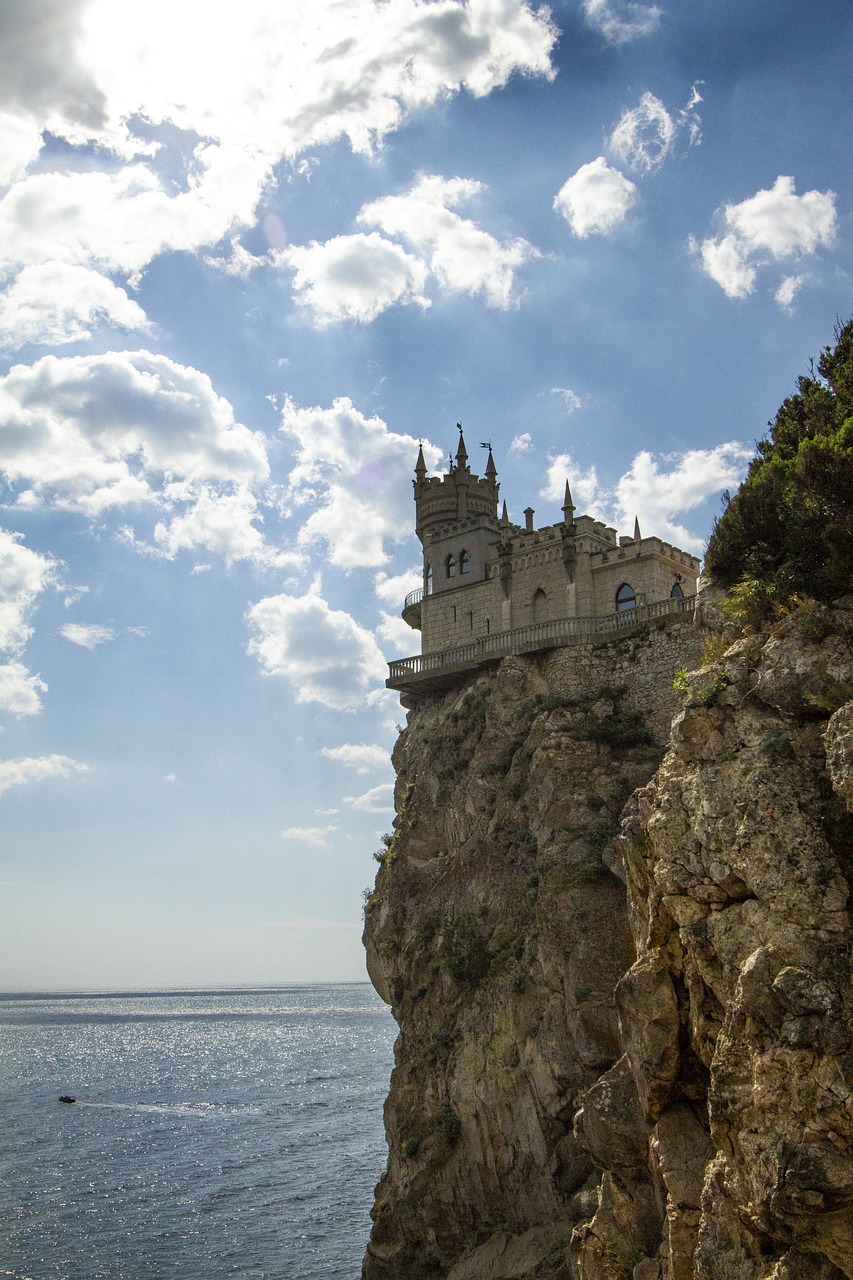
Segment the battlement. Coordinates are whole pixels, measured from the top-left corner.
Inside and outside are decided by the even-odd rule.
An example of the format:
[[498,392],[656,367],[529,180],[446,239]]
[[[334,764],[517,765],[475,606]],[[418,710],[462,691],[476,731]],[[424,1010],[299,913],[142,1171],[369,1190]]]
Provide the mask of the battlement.
[[[499,485],[490,443],[484,477],[471,473],[461,425],[458,448],[446,474],[430,477],[420,448],[413,481],[417,535],[423,547],[423,584],[406,597],[403,619],[421,633],[421,656],[393,664],[389,687],[402,688],[400,682],[441,668],[444,674],[473,660],[472,654],[519,652],[532,630],[550,645],[574,642],[564,638],[585,634],[600,623],[607,629],[627,623],[643,625],[654,617],[678,613],[697,590],[700,565],[698,558],[654,536],[643,537],[636,519],[632,536],[617,536],[617,530],[587,514],[577,516],[567,480],[562,521],[536,529],[532,507],[524,510],[524,526],[509,521],[506,503],[498,516]],[[450,653],[467,655],[447,662]]]

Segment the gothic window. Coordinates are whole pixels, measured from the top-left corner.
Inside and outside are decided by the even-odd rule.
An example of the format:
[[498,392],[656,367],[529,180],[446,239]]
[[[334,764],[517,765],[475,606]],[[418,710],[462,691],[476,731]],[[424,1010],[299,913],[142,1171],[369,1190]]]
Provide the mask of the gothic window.
[[433,588],[433,572],[431,564],[427,562],[425,572],[425,591],[426,595],[431,595]]
[[455,557],[452,555],[448,555],[445,562],[446,572],[447,579],[456,576],[457,568],[457,563]]
[[461,550],[459,558],[459,571],[460,575],[469,573],[470,569],[470,558],[467,550]]
[[675,582],[671,590],[671,598],[682,600],[684,599],[684,593],[679,582]]
[[532,620],[534,624],[547,620],[548,613],[546,592],[541,588],[537,589],[532,598]]
[[636,606],[636,596],[634,590],[631,585],[627,583],[623,583],[619,588],[616,594],[616,608],[619,612],[631,609]]

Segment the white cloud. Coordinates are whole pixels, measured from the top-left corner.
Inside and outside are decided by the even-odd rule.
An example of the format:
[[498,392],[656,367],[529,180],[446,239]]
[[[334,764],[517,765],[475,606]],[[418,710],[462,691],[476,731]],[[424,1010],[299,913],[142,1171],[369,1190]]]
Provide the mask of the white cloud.
[[407,595],[423,586],[423,575],[421,569],[411,569],[394,576],[388,576],[382,570],[374,576],[374,590],[379,599],[388,604],[401,607]]
[[295,271],[294,290],[297,302],[311,309],[319,326],[345,319],[368,323],[392,305],[415,303],[423,307],[430,305],[423,293],[427,275],[426,263],[409,254],[400,246],[375,233],[336,237],[322,244],[313,241],[308,247],[296,246],[279,251],[276,259]]
[[[327,543],[329,562],[345,569],[382,565],[387,559],[384,542],[399,542],[410,536],[412,517],[410,479],[417,456],[418,442],[414,437],[391,432],[379,417],[365,418],[347,398],[339,398],[328,408],[300,408],[288,399],[282,411],[282,430],[297,446],[296,464],[290,476],[288,499],[297,507],[311,504],[315,509],[299,531],[298,542],[304,546],[319,541]],[[423,446],[428,465],[435,467],[440,451],[427,443]]]
[[735,442],[727,442],[710,449],[698,449],[663,459],[666,469],[647,451],[641,451],[634,459],[629,470],[617,482],[614,493],[616,517],[621,527],[628,529],[637,515],[644,530],[670,541],[684,549],[701,555],[705,541],[689,532],[675,517],[693,509],[715,494],[740,483],[754,450]]
[[164,776],[163,781],[170,784],[177,784],[178,780],[176,773],[172,772]]
[[[699,248],[703,268],[723,289],[729,297],[742,298],[753,292],[758,268],[773,262],[813,255],[821,248],[830,248],[835,240],[837,222],[834,192],[813,190],[796,196],[793,177],[779,176],[771,189],[760,191],[738,204],[726,205],[721,216],[727,229],[721,237],[705,239]],[[691,240],[691,247],[696,251],[696,242]]]
[[540,496],[562,503],[566,478],[569,480],[578,515],[590,514],[612,526],[627,531],[632,530],[635,517],[639,518],[643,531],[669,541],[685,550],[701,555],[704,544],[703,539],[690,532],[676,517],[694,509],[711,496],[740,482],[754,450],[735,442],[727,442],[710,449],[698,449],[657,459],[649,451],[642,451],[635,456],[629,468],[611,488],[601,485],[595,467],[582,471],[567,453],[549,459],[546,483]]
[[565,494],[565,483],[569,481],[573,500],[578,514],[589,514],[608,523],[609,516],[605,506],[606,493],[601,489],[595,465],[583,471],[568,453],[549,457],[545,486],[540,492],[540,496],[554,502],[562,504]]
[[315,701],[337,710],[353,710],[364,705],[375,691],[383,688],[388,668],[371,633],[360,626],[348,613],[331,609],[316,587],[302,597],[283,594],[262,599],[249,609],[246,618],[256,634],[248,646],[248,652],[257,657],[264,674],[284,677],[291,683],[297,703]]
[[807,275],[784,276],[774,296],[777,303],[785,310],[791,311],[794,298],[807,279]]
[[92,651],[98,646],[115,638],[115,630],[111,627],[94,624],[84,625],[86,624],[67,623],[60,628],[60,633],[65,639],[74,644]]
[[74,773],[88,772],[90,766],[76,761],[66,756],[53,754],[47,757],[29,757],[0,761],[0,794],[15,786],[24,785],[53,777],[67,778]]
[[21,662],[15,660],[0,663],[0,709],[15,715],[29,715],[38,713],[41,708],[40,694],[46,692],[48,687],[38,675],[32,675]]
[[620,44],[652,33],[658,27],[663,10],[659,6],[638,3],[633,0],[583,0],[583,9],[589,25],[600,32],[609,43]]
[[532,436],[529,432],[526,432],[515,435],[509,445],[509,452],[529,452],[533,447],[533,441]]
[[[339,829],[334,825],[328,825],[324,827],[291,827],[284,829],[280,832],[280,838],[288,840],[294,840],[324,848],[327,844],[327,837]],[[291,924],[305,924],[317,922],[280,922]]]
[[378,637],[385,644],[387,652],[394,657],[410,654],[414,650],[420,648],[420,639],[408,624],[404,621],[400,615],[383,612],[376,630]]
[[160,551],[170,556],[185,548],[201,547],[218,552],[229,562],[250,558],[262,564],[281,563],[283,558],[266,547],[256,524],[260,519],[254,489],[264,489],[270,474],[264,438],[235,421],[230,403],[215,393],[207,375],[145,350],[59,358],[47,355],[31,366],[17,365],[0,381],[0,471],[16,492],[18,506],[58,506],[95,517],[112,508],[152,506],[169,514],[155,528]]
[[38,155],[42,145],[41,132],[31,119],[6,112],[0,111],[0,187],[5,187],[23,175],[32,160]]
[[649,92],[644,92],[637,107],[624,110],[609,139],[608,146],[619,162],[642,173],[647,173],[659,167],[672,152],[678,135],[686,129],[688,133],[688,145],[697,145],[701,140],[701,121],[696,109],[702,98],[698,91],[698,84],[693,84],[688,103],[673,116],[659,99]]
[[424,175],[406,195],[384,197],[363,207],[357,217],[363,225],[380,227],[386,234],[400,236],[428,261],[430,269],[441,287],[449,291],[482,296],[489,307],[505,309],[515,304],[514,273],[530,258],[538,256],[538,251],[523,238],[501,242],[454,211],[456,205],[471,199],[485,190],[482,183],[457,177],[448,179],[433,175]]
[[609,147],[620,162],[638,170],[647,172],[659,166],[669,154],[674,142],[676,131],[675,122],[661,101],[649,92],[644,92],[637,107],[624,111],[609,140]]
[[610,234],[622,223],[637,199],[637,188],[628,178],[608,165],[603,156],[582,166],[565,183],[554,199],[554,208],[566,219],[575,235],[583,239],[591,234]]
[[[191,250],[212,245],[252,222],[256,205],[275,164],[345,136],[357,151],[369,152],[412,111],[463,90],[481,96],[504,84],[516,70],[551,77],[550,53],[557,34],[545,8],[535,12],[524,0],[395,0],[394,4],[316,0],[309,6],[282,6],[275,0],[244,0],[237,22],[229,6],[176,5],[167,0],[151,0],[143,7],[93,0],[88,4],[33,0],[25,6],[8,6],[0,39],[0,102],[21,124],[0,153],[0,165],[12,178],[35,152],[35,132],[45,129],[74,146],[88,146],[90,158],[106,157],[105,171],[39,172],[16,183],[0,205],[0,250],[9,265],[38,264],[50,259],[135,275],[164,249]],[[177,182],[166,151],[150,140],[168,123],[182,131],[187,144]],[[133,162],[121,172],[110,172],[111,153]],[[138,120],[146,122],[145,138],[133,131]]]
[[39,595],[56,581],[57,564],[50,558],[42,555],[23,545],[21,536],[0,528],[0,709],[16,714],[34,714],[40,710],[40,694],[47,688],[38,676],[31,675],[21,661],[26,645],[32,634],[30,618]]
[[575,392],[568,388],[554,387],[550,389],[552,395],[557,395],[561,397],[567,414],[570,414],[583,407],[583,403],[581,399]]
[[388,768],[390,764],[390,756],[388,751],[380,745],[360,743],[350,743],[332,748],[322,748],[320,754],[328,759],[339,762],[355,770],[361,775],[380,768]]
[[394,811],[393,801],[394,783],[380,785],[359,796],[353,797],[344,797],[345,803],[355,810],[371,813],[388,813]]
[[0,301],[0,345],[7,350],[17,350],[26,343],[64,344],[90,338],[95,326],[102,323],[115,327],[150,332],[152,328],[140,306],[128,297],[127,293],[97,272],[80,266],[52,262],[24,268]]

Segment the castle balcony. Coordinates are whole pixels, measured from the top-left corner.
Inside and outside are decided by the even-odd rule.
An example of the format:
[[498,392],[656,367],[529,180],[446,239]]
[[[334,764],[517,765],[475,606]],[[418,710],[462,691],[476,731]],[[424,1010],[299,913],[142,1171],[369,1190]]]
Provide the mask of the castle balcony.
[[408,625],[414,629],[421,630],[421,603],[424,596],[424,588],[419,588],[406,595],[402,613],[402,618]]
[[666,625],[668,621],[694,613],[696,600],[694,596],[682,599],[669,598],[604,616],[555,620],[482,636],[473,642],[390,662],[386,687],[399,692],[405,697],[412,694],[436,692],[451,687],[467,674],[500,661],[506,656],[546,651],[555,648],[592,643],[603,643],[654,625]]

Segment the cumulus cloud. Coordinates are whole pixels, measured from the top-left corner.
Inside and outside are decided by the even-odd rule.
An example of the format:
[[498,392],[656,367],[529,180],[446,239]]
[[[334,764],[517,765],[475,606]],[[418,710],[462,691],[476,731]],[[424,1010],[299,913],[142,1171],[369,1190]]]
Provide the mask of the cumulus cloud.
[[[761,191],[737,204],[726,205],[720,216],[725,229],[722,235],[706,239],[701,246],[691,239],[691,249],[699,254],[703,270],[720,285],[729,298],[743,298],[753,292],[758,269],[769,264],[814,255],[820,248],[830,248],[835,240],[837,221],[834,192],[813,190],[797,197],[793,177],[779,176],[771,189]],[[794,293],[783,287],[780,305],[789,307]]]
[[[282,430],[296,446],[296,462],[289,479],[288,500],[296,508],[309,505],[315,508],[301,528],[297,540],[303,547],[319,541],[326,543],[329,562],[345,569],[382,565],[387,559],[385,541],[398,542],[411,536],[411,490],[406,481],[411,478],[419,445],[415,437],[393,433],[379,417],[365,418],[347,398],[339,398],[327,410],[319,407],[301,408],[289,399],[282,410]],[[428,465],[434,467],[439,459],[439,450],[425,442],[423,446]]]
[[57,566],[55,561],[25,546],[20,535],[0,529],[0,710],[16,714],[35,714],[41,707],[40,694],[47,688],[38,676],[31,675],[21,660],[32,633],[30,619],[39,595],[56,581]]
[[[16,182],[0,205],[0,252],[9,266],[58,261],[136,275],[160,252],[210,246],[252,222],[255,208],[274,165],[343,137],[356,151],[369,152],[412,111],[462,90],[484,96],[519,71],[553,77],[550,56],[557,32],[545,8],[535,10],[524,0],[402,0],[392,5],[316,0],[310,7],[284,9],[274,0],[245,0],[237,22],[228,6],[211,7],[200,23],[198,7],[152,0],[145,6],[116,6],[112,0],[34,0],[24,6],[8,6],[0,39],[0,106],[22,123],[0,153],[0,165],[12,178],[34,154],[35,131],[45,130],[75,147],[87,146],[90,159],[106,156],[104,167],[35,173]],[[156,140],[166,124],[181,130],[187,142],[178,181]],[[111,167],[114,155],[130,162],[120,171]]]
[[72,357],[45,356],[32,366],[16,365],[0,382],[0,469],[22,507],[57,506],[95,518],[111,509],[150,506],[165,513],[154,531],[158,549],[169,557],[186,548],[202,547],[219,553],[229,562],[247,558],[263,564],[283,563],[282,556],[267,548],[257,524],[261,520],[255,491],[265,488],[270,473],[264,438],[235,421],[230,403],[215,393],[208,377],[199,371],[146,351]]
[[532,436],[528,431],[514,436],[509,446],[509,451],[522,453],[531,451],[533,447],[533,441]]
[[101,644],[111,641],[115,638],[115,630],[111,627],[94,624],[85,624],[67,623],[60,628],[60,633],[65,639],[74,644],[92,651]]
[[522,238],[502,242],[454,211],[455,207],[486,190],[482,183],[457,177],[447,179],[436,175],[423,175],[409,192],[403,195],[384,197],[363,207],[357,218],[362,225],[377,226],[387,234],[399,236],[422,255],[440,286],[448,291],[482,296],[488,306],[505,309],[515,304],[514,281],[516,271],[539,251]]
[[359,796],[344,798],[346,804],[354,810],[371,813],[388,813],[394,811],[393,800],[394,784],[390,783],[380,785]]
[[294,840],[324,848],[327,844],[327,837],[339,829],[334,825],[328,825],[323,827],[291,827],[283,829],[280,833],[281,838],[287,840]]
[[421,569],[411,569],[397,575],[390,576],[381,571],[374,576],[374,589],[377,596],[385,603],[402,607],[403,602],[408,594],[423,586],[423,577]]
[[785,276],[774,294],[776,302],[785,310],[791,311],[794,298],[808,278],[806,275]]
[[609,166],[603,156],[597,159],[582,166],[567,180],[554,199],[554,208],[566,219],[575,235],[583,239],[592,234],[611,234],[622,223],[637,200],[637,187],[618,170]]
[[677,517],[693,509],[718,492],[739,485],[754,450],[736,442],[727,442],[710,449],[697,449],[658,460],[645,450],[637,454],[628,470],[617,482],[614,493],[614,507],[619,527],[629,528],[635,516],[639,517],[641,526],[687,550],[701,554],[704,542],[691,533]]
[[566,478],[570,483],[577,514],[590,514],[610,525],[625,530],[632,528],[636,516],[642,527],[688,551],[701,554],[704,543],[678,519],[718,492],[739,484],[754,451],[737,442],[727,442],[710,449],[697,449],[656,459],[649,451],[642,451],[635,456],[628,470],[610,487],[601,483],[594,467],[583,471],[568,453],[551,457],[541,497],[562,503]]
[[248,647],[248,652],[258,658],[263,674],[283,677],[290,682],[297,702],[317,702],[337,710],[352,710],[362,707],[375,691],[383,688],[387,666],[372,634],[357,623],[348,613],[330,608],[316,586],[304,597],[282,594],[262,599],[248,610],[247,619],[255,634]]
[[422,307],[431,305],[423,293],[427,275],[426,264],[396,244],[375,233],[335,237],[323,244],[313,242],[308,246],[294,246],[280,251],[276,259],[295,271],[293,286],[297,303],[311,309],[319,326],[346,319],[368,323],[394,304],[416,303]]
[[583,8],[588,24],[600,32],[609,43],[618,45],[652,33],[658,27],[663,10],[656,5],[639,3],[634,0],[583,0]]
[[63,755],[53,754],[46,757],[29,757],[0,761],[0,795],[14,786],[26,785],[53,777],[67,778],[73,774],[89,771],[90,766]]
[[152,329],[141,307],[120,288],[94,270],[79,266],[52,262],[24,268],[0,300],[0,346],[13,352],[28,343],[59,345],[90,338],[95,327],[100,324],[149,333]]
[[382,612],[376,630],[376,634],[386,647],[386,651],[393,657],[410,654],[412,650],[420,648],[420,639],[415,637],[412,628],[397,614]]
[[388,751],[380,745],[360,743],[348,743],[332,748],[322,748],[320,754],[326,758],[343,764],[353,769],[361,775],[380,768],[387,768],[390,764],[390,756]]

